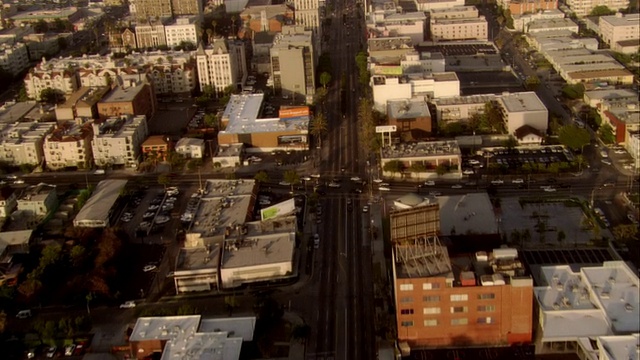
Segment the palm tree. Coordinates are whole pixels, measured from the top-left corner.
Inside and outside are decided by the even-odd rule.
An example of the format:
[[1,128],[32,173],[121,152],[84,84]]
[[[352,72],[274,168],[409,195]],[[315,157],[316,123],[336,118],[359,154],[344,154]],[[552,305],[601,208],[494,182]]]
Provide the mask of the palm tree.
[[311,126],[311,134],[319,141],[317,145],[321,146],[321,140],[322,136],[326,133],[327,129],[327,120],[323,113],[318,113],[313,119]]
[[211,44],[213,39],[213,33],[214,33],[212,29],[208,29],[206,30],[207,36],[207,40],[209,44]]
[[213,31],[213,35],[215,36],[217,24],[217,21],[216,20],[212,20],[211,24],[212,26]]
[[300,183],[300,177],[298,173],[294,170],[288,170],[284,172],[283,177],[284,181],[290,184],[291,188],[291,192],[293,192],[293,186],[299,183]]
[[255,174],[254,178],[257,182],[262,183],[264,183],[269,182],[269,178],[270,180],[268,173],[265,171],[259,171],[259,172]]
[[234,37],[236,34],[235,28],[235,24],[237,19],[237,15],[233,15],[231,18],[232,24],[232,33]]

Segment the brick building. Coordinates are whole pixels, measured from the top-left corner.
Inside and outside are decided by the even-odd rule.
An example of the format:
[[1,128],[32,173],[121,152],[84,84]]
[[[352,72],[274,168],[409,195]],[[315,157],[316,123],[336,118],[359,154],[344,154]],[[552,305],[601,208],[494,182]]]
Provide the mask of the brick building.
[[104,97],[98,104],[98,112],[100,119],[105,119],[111,117],[117,117],[121,115],[145,115],[147,119],[151,119],[155,113],[157,106],[157,102],[153,88],[149,84],[143,83],[127,87],[119,86],[115,88]]

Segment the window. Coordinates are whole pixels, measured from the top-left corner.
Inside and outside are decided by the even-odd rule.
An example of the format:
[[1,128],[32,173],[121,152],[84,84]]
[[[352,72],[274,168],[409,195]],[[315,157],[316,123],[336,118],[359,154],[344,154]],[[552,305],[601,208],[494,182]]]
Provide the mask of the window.
[[468,319],[466,318],[461,318],[459,319],[451,319],[451,325],[467,325],[468,323]]
[[477,300],[484,300],[495,299],[495,294],[493,293],[484,293],[482,294],[478,294],[477,298],[479,299]]
[[450,310],[451,313],[467,313],[468,311],[468,307],[464,306],[460,306],[456,307],[451,307]]
[[477,323],[480,324],[491,324],[492,322],[492,318],[490,317],[481,317],[477,319]]
[[440,300],[440,296],[436,295],[432,295],[434,296],[424,296],[423,299],[424,302],[439,302]]
[[426,327],[430,327],[437,326],[438,324],[438,320],[436,319],[427,319],[425,320],[424,321],[424,326]]
[[411,297],[402,297],[404,298],[400,298],[400,302],[403,303],[408,303],[413,302],[413,298]]
[[424,308],[423,309],[423,314],[440,314],[441,312],[441,308],[437,307],[426,307]]
[[468,301],[468,294],[452,294],[454,295],[450,295],[450,301],[454,302],[457,301]]
[[413,284],[400,284],[400,291],[412,291],[413,289]]
[[401,314],[404,315],[410,315],[414,314],[414,309],[401,309]]
[[402,327],[412,327],[414,325],[413,321],[402,321],[401,324]]
[[480,312],[494,312],[495,310],[495,306],[493,305],[481,305],[477,307],[477,311]]
[[440,284],[438,283],[423,283],[423,290],[427,290],[438,289],[440,288]]

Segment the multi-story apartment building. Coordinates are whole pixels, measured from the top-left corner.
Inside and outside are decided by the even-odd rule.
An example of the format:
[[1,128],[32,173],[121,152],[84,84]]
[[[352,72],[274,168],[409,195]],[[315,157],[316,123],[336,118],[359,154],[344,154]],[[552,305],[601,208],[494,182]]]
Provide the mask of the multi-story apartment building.
[[156,48],[159,46],[166,46],[167,44],[165,30],[165,26],[161,23],[157,22],[152,24],[150,23],[143,24],[139,24],[135,27],[136,39],[136,44],[139,49],[150,48]]
[[24,164],[36,166],[42,163],[44,159],[43,146],[45,136],[54,129],[56,123],[18,122],[20,123],[2,124],[3,128],[0,132],[0,161],[12,166],[19,166]]
[[17,189],[14,189],[7,185],[3,185],[0,189],[0,218],[6,218],[16,208],[17,204]]
[[536,94],[535,92],[523,92],[519,93],[507,93],[503,94],[496,99],[496,103],[499,108],[504,120],[507,133],[513,135],[520,128],[528,125],[535,129],[542,134],[546,133],[548,125],[548,110]]
[[87,122],[80,124],[69,121],[59,125],[50,133],[45,138],[43,149],[47,168],[51,170],[57,170],[76,167],[80,169],[87,169],[91,167],[93,160],[91,142],[93,136],[91,123]]
[[310,102],[315,92],[315,58],[313,42],[313,33],[300,27],[289,26],[285,26],[282,33],[276,35],[270,51],[271,65],[271,72],[273,80],[274,91],[283,95],[305,100]]
[[136,19],[147,20],[154,18],[163,18],[172,17],[171,0],[129,0],[129,8],[130,14]]
[[629,5],[629,0],[568,0],[564,2],[577,17],[584,17],[590,14],[591,11],[597,6],[605,6],[612,10],[616,11],[627,8]]
[[640,14],[628,14],[616,13],[616,15],[600,17],[598,25],[600,35],[603,41],[613,47],[618,42],[626,40],[635,40],[640,43]]
[[267,32],[281,32],[284,25],[293,25],[294,21],[294,11],[288,4],[277,4],[275,5],[268,5],[248,6],[240,15],[244,25],[250,29],[255,33],[266,31]]
[[323,36],[321,22],[322,24],[324,9],[324,1],[318,0],[294,0],[293,3],[295,11],[295,24],[299,25],[311,30],[314,34],[313,43],[317,53],[319,54],[321,50],[321,40]]
[[80,86],[92,87],[109,86],[123,82],[132,81],[146,81],[150,75],[156,94],[167,94],[188,92],[195,89],[196,81],[194,53],[178,51],[166,51],[164,52],[155,52],[133,53],[121,59],[115,59],[108,56],[94,56],[73,57],[44,60],[30,71],[25,78],[25,86],[29,97],[38,99],[42,89],[47,88],[57,89],[68,95],[72,94]]
[[112,52],[127,52],[132,49],[136,49],[137,47],[135,31],[129,28],[125,28],[123,29],[116,29],[109,31],[108,35],[109,41],[109,47]]
[[21,43],[9,44],[11,43],[2,43],[0,46],[0,68],[5,71],[14,76],[17,75],[29,66],[29,60],[28,49],[25,44]]
[[78,118],[85,120],[94,119],[98,117],[97,104],[110,89],[106,87],[82,87],[75,92],[62,104],[58,105],[55,109],[56,118],[58,122],[65,121],[72,121]]
[[173,16],[179,16],[196,15],[199,17],[203,14],[203,0],[171,0],[171,4],[172,12]]
[[37,185],[28,187],[20,196],[17,201],[17,207],[19,211],[27,213],[29,217],[38,218],[44,217],[58,206],[58,199],[56,186],[42,183]]
[[[234,45],[224,39],[219,38],[215,40],[213,45],[205,49],[201,46],[197,49],[196,58],[200,88],[201,92],[205,86],[211,86],[219,95],[229,86],[237,86],[242,79],[238,79],[238,67],[244,66],[242,59],[238,59],[236,49],[230,50],[230,47]],[[243,47],[237,51],[245,51]]]
[[438,18],[432,18],[430,21],[430,36],[432,41],[470,40],[488,41],[488,25],[484,16],[481,15],[473,17],[461,18],[448,18],[444,17]]
[[145,116],[121,116],[102,120],[98,120],[93,123],[93,133],[92,150],[95,164],[98,166],[119,165],[127,167],[136,167],[141,160],[140,155],[141,145],[148,136],[148,131],[147,120]]
[[453,7],[458,6],[465,6],[465,0],[414,0],[418,11],[426,12],[435,9],[444,9]]
[[413,347],[427,346],[431,347],[507,345],[532,341],[533,321],[533,280],[527,275],[515,249],[497,249],[489,253],[481,251],[473,255],[449,256],[447,248],[441,245],[435,234],[427,237],[415,238],[410,244],[397,244],[393,250],[394,291],[397,315],[398,338],[403,353]]
[[112,117],[117,117],[123,115],[144,115],[149,119],[153,117],[157,108],[157,101],[153,88],[147,83],[138,83],[134,84],[128,84],[124,86],[118,86],[113,89],[107,94],[103,98],[98,104],[98,114],[101,119]]
[[520,16],[525,14],[529,14],[536,13],[540,11],[552,10],[558,8],[558,0],[499,0],[498,3],[503,9],[509,9],[512,16]]
[[409,36],[414,44],[419,44],[425,40],[426,24],[426,16],[424,12],[412,12],[402,13],[398,12],[390,13],[381,11],[372,13],[368,19],[367,27],[369,32],[375,33],[377,37],[402,36]]
[[165,29],[166,45],[172,48],[179,45],[183,42],[190,43],[195,46],[198,44],[199,40],[198,34],[199,24],[196,17],[192,16],[189,17],[185,16],[177,18],[172,22],[165,25]]

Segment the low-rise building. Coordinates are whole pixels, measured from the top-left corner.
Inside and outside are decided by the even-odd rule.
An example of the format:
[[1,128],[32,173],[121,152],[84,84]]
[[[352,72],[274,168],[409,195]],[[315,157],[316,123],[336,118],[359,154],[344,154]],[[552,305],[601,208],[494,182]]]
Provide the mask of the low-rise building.
[[141,145],[148,135],[148,131],[147,120],[145,116],[122,116],[114,118],[108,118],[104,120],[96,120],[93,124],[93,131],[92,152],[94,157],[94,161],[97,166],[107,166],[112,165],[130,167],[136,167],[140,161]]
[[12,166],[28,165],[37,166],[41,164],[44,159],[43,146],[45,136],[54,129],[56,123],[21,122],[13,124],[3,124],[0,133],[0,161]]
[[56,187],[57,186],[41,183],[34,186],[30,186],[25,189],[17,199],[17,209],[22,212],[33,218],[43,219],[48,214],[58,206],[58,199]]
[[46,135],[43,147],[44,155],[47,168],[51,170],[58,170],[71,167],[76,167],[80,169],[86,169],[91,168],[93,161],[91,142],[93,135],[91,122],[80,124],[68,121],[58,125],[52,132]]
[[216,237],[203,237],[198,233],[190,233],[186,235],[186,239],[184,247],[179,250],[176,260],[175,269],[173,277],[176,293],[181,293],[213,290],[218,288],[219,280],[219,273],[218,268],[220,261],[220,241],[216,241]]
[[528,14],[533,14],[538,13],[542,11],[554,10],[558,8],[558,0],[503,0],[499,2],[503,3],[502,7],[506,9],[508,8],[512,16],[518,16]]
[[413,99],[395,100],[391,100],[387,102],[388,109],[387,114],[388,124],[397,126],[397,131],[401,134],[411,134],[411,139],[418,139],[426,137],[433,132],[433,124],[430,112],[426,101],[422,98],[411,98]]
[[127,183],[127,180],[113,179],[115,180],[106,180],[100,181],[90,197],[77,214],[73,221],[74,227],[99,228],[103,228],[111,226],[111,221],[113,206]]
[[460,8],[437,9],[432,13],[430,21],[430,39],[435,42],[440,41],[465,40],[471,40],[488,41],[488,24],[484,16],[480,15],[476,9],[472,7],[462,7]]
[[16,190],[7,185],[0,187],[0,218],[6,218],[17,206],[17,194]]
[[0,43],[0,68],[13,76],[20,74],[24,70],[29,67],[29,58],[27,46],[23,43],[17,43],[13,44],[9,43]]
[[[453,141],[437,141],[410,143],[402,143],[381,148],[381,166],[384,170],[386,164],[392,162],[396,161],[401,163],[402,173],[394,173],[390,171],[383,171],[383,176],[388,177],[403,176],[403,174],[421,177],[437,177],[439,169],[443,169],[447,172],[442,177],[460,178],[462,174],[461,163],[461,152],[457,142]],[[419,165],[425,171],[411,171]]]
[[245,148],[244,144],[238,143],[236,144],[226,144],[218,145],[214,154],[212,157],[212,162],[216,167],[218,163],[220,167],[236,167],[242,164],[243,156],[245,152]]
[[414,0],[416,7],[418,11],[426,12],[430,11],[434,9],[442,9],[460,6],[464,6],[465,4],[464,0]]
[[496,99],[496,103],[500,110],[505,123],[505,127],[509,135],[514,135],[519,128],[526,125],[530,126],[538,131],[542,134],[546,133],[548,126],[548,110],[538,97],[535,92],[523,92],[519,93],[507,93],[503,94]]
[[[605,100],[600,103],[597,108],[602,120],[602,124],[608,124],[612,128],[614,137],[617,144],[625,145],[630,135],[635,131],[640,130],[640,109],[636,98],[634,99],[615,99]],[[637,158],[637,153],[631,156]]]
[[584,266],[577,270],[572,269],[571,265],[544,266],[540,268],[540,278],[542,283],[534,288],[534,295],[539,322],[539,335],[536,340],[536,353],[555,353],[577,348],[581,338],[631,334],[640,332],[640,304],[638,294],[639,283],[637,274],[621,261],[606,261],[602,265]]
[[[53,70],[49,70],[49,68],[44,68],[46,65],[46,60],[42,60],[44,61],[30,70],[25,77],[24,81],[27,94],[31,99],[40,100],[41,90],[48,89],[53,89],[59,91],[65,95],[70,95],[78,89],[78,81],[75,73],[67,69]],[[41,71],[41,69],[46,69],[45,71]]]
[[387,37],[406,36],[410,37],[414,44],[419,44],[425,40],[425,34],[427,26],[427,21],[425,13],[420,11],[416,12],[409,12],[403,13],[397,12],[393,13],[385,11],[370,12],[367,22],[368,31],[376,34],[376,37]]
[[152,135],[147,138],[141,145],[141,150],[143,155],[145,159],[149,159],[157,161],[167,161],[168,154],[173,148],[172,144],[166,136],[160,135]]
[[564,2],[575,15],[580,18],[584,17],[590,14],[593,9],[598,6],[605,6],[609,9],[616,11],[622,10],[627,8],[629,4],[628,0],[568,0]]
[[16,26],[20,26],[22,24],[31,24],[36,23],[39,21],[44,21],[48,23],[52,23],[56,21],[67,21],[72,23],[82,18],[82,11],[75,7],[64,7],[66,8],[35,10],[27,10],[18,12],[10,18]]
[[22,264],[16,261],[15,254],[29,254],[30,244],[32,238],[33,230],[27,229],[28,230],[6,231],[0,232],[0,286],[6,285],[10,286],[14,286],[17,284],[18,278],[23,269]]
[[205,143],[203,139],[193,138],[189,138],[185,137],[180,139],[175,146],[175,151],[180,154],[186,158],[201,159],[204,157]]
[[98,104],[98,114],[101,119],[105,119],[111,117],[118,117],[122,115],[145,116],[150,120],[155,113],[157,106],[157,100],[152,87],[148,83],[141,83],[131,84],[131,86],[118,86],[114,88],[101,99]]
[[289,4],[283,3],[282,4],[254,5],[248,5],[240,14],[240,19],[242,19],[243,25],[252,31],[253,33],[266,32],[274,33],[281,32],[284,25],[290,25],[294,24],[294,10]]
[[412,73],[404,74],[401,67],[399,65],[396,70],[387,69],[386,75],[372,75],[371,80],[371,84],[373,91],[374,108],[384,113],[387,109],[387,101],[390,100],[411,98],[421,96],[431,99],[443,97],[460,96],[460,82],[455,72],[433,73]]
[[444,97],[438,98],[431,101],[434,104],[436,111],[437,122],[442,125],[457,122],[468,122],[469,119],[479,114],[483,114],[485,111],[486,104],[495,101],[497,95],[489,94],[485,94],[481,95],[472,95],[464,96]]
[[226,107],[221,120],[224,129],[218,133],[218,145],[225,145],[241,143],[248,147],[247,152],[254,152],[271,151],[275,149],[290,149],[303,150],[308,148],[308,129],[310,118],[309,107],[301,107],[299,112],[290,112],[294,117],[264,118],[258,118],[264,99],[264,94],[242,94],[240,95],[232,95]]
[[569,31],[573,33],[578,33],[579,27],[572,19],[568,18],[545,18],[534,20],[528,23],[524,30],[527,33],[533,33],[551,31]]
[[613,48],[620,46],[619,43],[625,41],[635,41],[637,49],[637,45],[640,41],[640,14],[623,14],[619,12],[611,16],[602,16],[599,18],[598,27],[599,33],[603,41],[608,44]]
[[578,339],[578,347],[576,351],[578,358],[588,360],[617,359],[634,358],[632,357],[640,358],[634,355],[634,346],[636,355],[640,340],[640,334],[631,334],[629,335],[619,335],[599,336],[595,337],[595,342],[593,337],[584,337]]
[[97,105],[104,95],[109,91],[109,87],[82,87],[76,91],[62,104],[56,106],[55,110],[56,118],[59,122],[64,121],[73,121],[78,118],[85,120],[95,119],[98,118],[98,112]]
[[183,43],[188,43],[196,46],[200,40],[198,35],[199,25],[198,18],[194,16],[189,17],[187,16],[175,18],[172,22],[165,25],[165,31],[166,45],[171,48],[181,45]]
[[29,57],[32,61],[42,59],[42,57],[56,55],[61,49],[60,44],[63,43],[67,46],[73,46],[73,33],[67,32],[69,33],[47,33],[31,34],[24,36],[23,40],[27,47],[29,55]]
[[[526,32],[530,23],[537,20],[546,19],[564,18],[565,14],[561,11],[557,9],[557,0],[552,1],[556,3],[556,7],[549,9],[533,12],[517,14],[512,13],[514,29],[521,32]],[[546,1],[534,1],[530,2],[526,2],[527,4],[546,3],[551,3]]]

